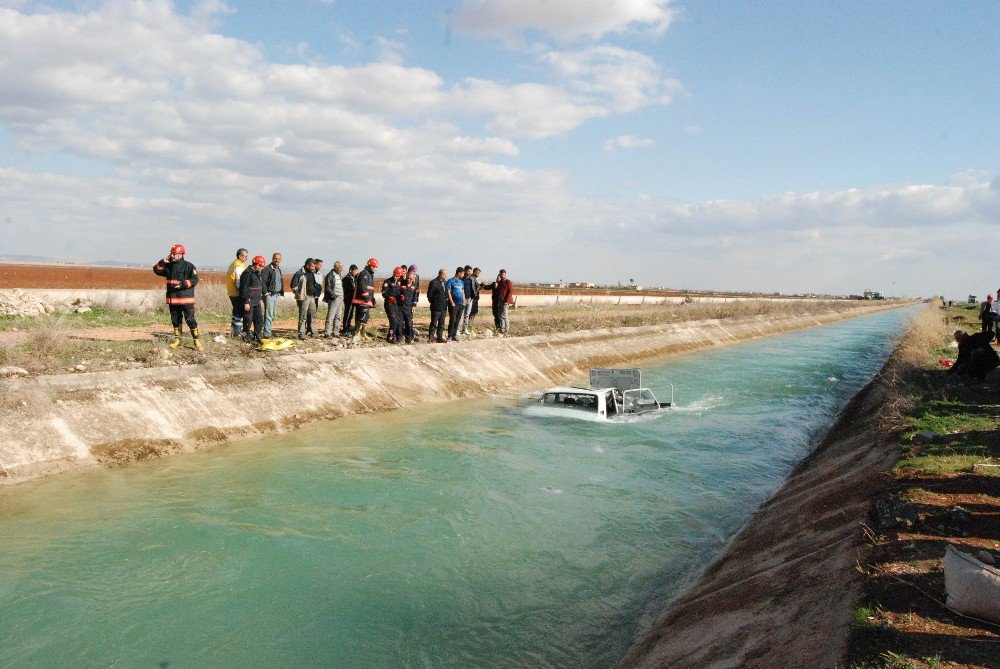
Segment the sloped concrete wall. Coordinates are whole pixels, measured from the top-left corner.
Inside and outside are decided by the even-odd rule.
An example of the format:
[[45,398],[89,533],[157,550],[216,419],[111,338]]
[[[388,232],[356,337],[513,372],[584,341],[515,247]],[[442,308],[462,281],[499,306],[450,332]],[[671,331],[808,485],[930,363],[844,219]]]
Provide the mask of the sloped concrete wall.
[[618,365],[692,349],[712,347],[808,327],[883,310],[887,305],[865,305],[850,311],[781,317],[767,316],[579,332],[558,335],[470,341],[457,344],[355,349],[311,354],[262,356],[235,367],[215,364],[38,377],[3,381],[0,397],[0,483],[12,483],[76,467],[123,463],[227,442],[289,431],[308,423],[355,414],[529,388],[541,388],[564,381],[586,381],[588,367]]

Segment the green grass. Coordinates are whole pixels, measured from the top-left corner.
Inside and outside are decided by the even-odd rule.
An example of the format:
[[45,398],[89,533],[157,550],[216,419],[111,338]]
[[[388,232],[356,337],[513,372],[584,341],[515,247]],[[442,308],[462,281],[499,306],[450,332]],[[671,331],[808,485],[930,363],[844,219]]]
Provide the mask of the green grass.
[[860,605],[855,608],[852,619],[852,624],[856,627],[871,627],[879,625],[875,619],[876,613],[875,609],[870,606],[864,605]]

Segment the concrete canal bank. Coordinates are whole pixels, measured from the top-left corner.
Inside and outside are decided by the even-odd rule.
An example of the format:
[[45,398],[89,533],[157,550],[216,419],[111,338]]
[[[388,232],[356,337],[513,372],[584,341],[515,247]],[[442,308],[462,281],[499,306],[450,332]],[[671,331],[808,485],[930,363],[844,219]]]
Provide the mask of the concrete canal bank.
[[99,464],[113,465],[292,430],[306,424],[352,414],[390,410],[405,406],[540,387],[560,382],[584,379],[589,366],[618,365],[695,349],[713,347],[819,325],[899,306],[866,304],[852,310],[807,315],[751,317],[504,339],[470,341],[455,345],[365,348],[301,355],[255,356],[237,364],[210,364],[3,380],[0,426],[0,483],[15,483],[50,473]]

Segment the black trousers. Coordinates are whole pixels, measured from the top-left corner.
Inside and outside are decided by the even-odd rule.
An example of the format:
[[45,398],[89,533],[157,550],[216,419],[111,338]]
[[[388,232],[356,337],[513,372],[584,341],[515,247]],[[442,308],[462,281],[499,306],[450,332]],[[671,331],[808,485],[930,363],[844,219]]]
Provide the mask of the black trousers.
[[186,304],[176,305],[170,304],[169,308],[171,319],[172,327],[177,328],[181,327],[182,320],[188,324],[189,328],[195,330],[198,326],[195,316],[195,304]]
[[241,334],[241,330],[244,319],[244,315],[243,308],[244,302],[242,298],[238,296],[229,296],[231,303],[232,311],[231,318],[232,334],[237,336]]
[[360,326],[367,323],[370,318],[370,306],[355,305],[355,331],[357,331]]
[[462,318],[463,312],[463,305],[453,305],[449,304],[449,314],[448,331],[449,339],[457,340],[458,332]]
[[404,337],[407,343],[413,342],[414,337],[413,320],[413,310],[411,306],[398,306],[397,322],[398,326],[397,341],[400,341],[400,337]]
[[387,335],[387,341],[398,341],[402,338],[400,336],[401,326],[398,305],[386,300],[384,306],[389,322],[389,329]]
[[431,307],[431,319],[428,337],[431,341],[443,339],[446,325],[446,318],[448,311],[447,306],[439,308]]
[[251,339],[256,342],[260,342],[262,337],[263,319],[263,308],[261,303],[251,306],[249,311],[244,310],[243,314],[243,334],[249,337],[252,325],[253,333]]
[[345,296],[344,312],[342,324],[342,332],[339,334],[346,335],[352,328],[352,321],[355,311],[355,306],[352,301]]

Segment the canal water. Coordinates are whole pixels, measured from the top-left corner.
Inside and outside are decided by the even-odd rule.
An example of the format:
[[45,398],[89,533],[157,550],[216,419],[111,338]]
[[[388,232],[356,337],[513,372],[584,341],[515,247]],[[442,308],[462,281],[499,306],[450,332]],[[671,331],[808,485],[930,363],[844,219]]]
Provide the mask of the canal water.
[[610,425],[522,416],[522,398],[491,398],[344,419],[280,437],[116,469],[85,471],[0,490],[0,667],[606,667],[615,663],[659,607],[710,560],[807,453],[843,406],[881,367],[911,310],[898,310],[809,330],[667,359],[644,369],[644,381],[665,397],[668,382],[676,385],[677,408],[651,419]]

